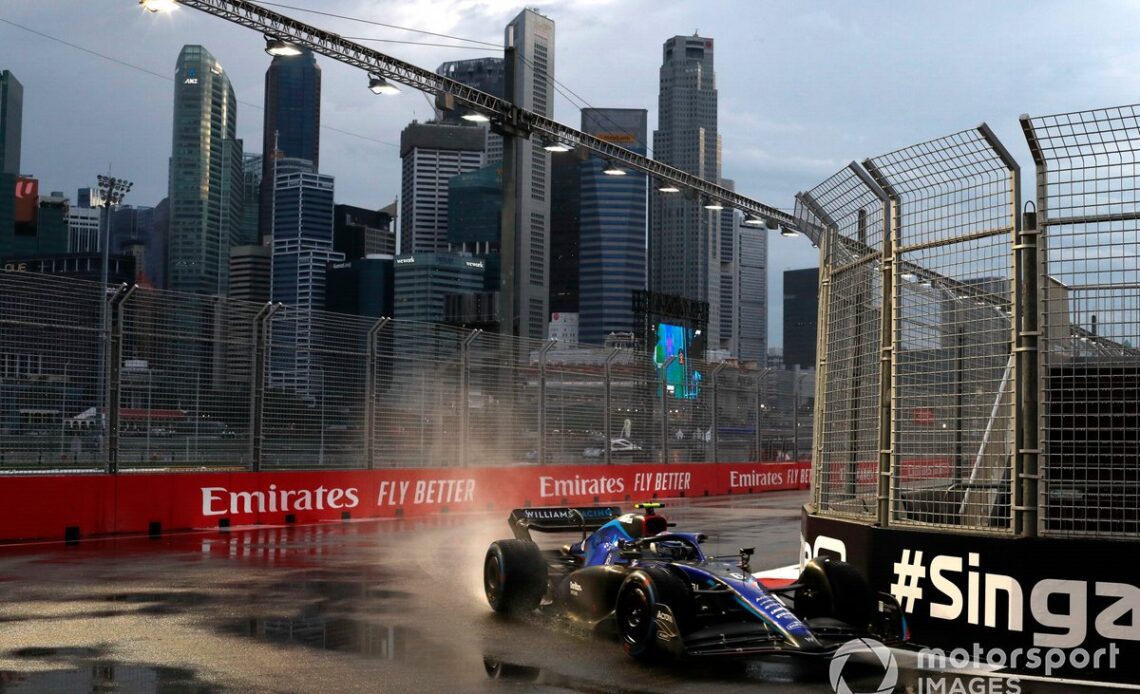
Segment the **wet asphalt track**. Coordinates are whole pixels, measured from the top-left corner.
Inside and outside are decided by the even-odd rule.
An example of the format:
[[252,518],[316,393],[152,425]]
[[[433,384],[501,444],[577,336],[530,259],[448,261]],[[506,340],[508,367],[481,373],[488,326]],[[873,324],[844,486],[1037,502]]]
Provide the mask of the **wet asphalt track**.
[[[832,692],[825,667],[807,668],[781,661],[653,667],[631,662],[614,640],[534,620],[505,620],[491,613],[481,593],[481,562],[489,541],[510,535],[503,516],[482,514],[402,521],[366,521],[303,527],[273,527],[87,542],[71,547],[56,543],[0,547],[0,692],[450,692],[454,691],[639,692]],[[754,571],[796,562],[801,491],[744,498],[703,499],[673,505],[666,511],[681,527],[706,531],[713,552],[730,553],[742,546],[755,546]],[[1024,692],[1076,692],[1071,685],[1020,683]],[[883,673],[870,667],[854,687],[872,691]],[[900,691],[916,691],[916,672],[903,667]]]

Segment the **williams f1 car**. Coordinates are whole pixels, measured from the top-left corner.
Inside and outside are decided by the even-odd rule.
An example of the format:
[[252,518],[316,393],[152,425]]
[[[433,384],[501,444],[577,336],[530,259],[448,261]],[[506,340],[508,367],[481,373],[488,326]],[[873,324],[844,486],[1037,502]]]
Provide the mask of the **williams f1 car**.
[[[707,557],[702,547],[705,534],[673,531],[667,519],[656,511],[661,503],[635,504],[638,513],[623,514],[617,507],[567,507],[514,509],[508,519],[515,538],[492,542],[484,560],[484,589],[489,604],[496,612],[517,614],[538,611],[594,627],[614,626],[627,653],[637,659],[667,654],[678,657],[790,654],[829,656],[852,638],[872,637],[886,644],[903,642],[908,637],[905,619],[897,601],[887,593],[874,594],[860,573],[851,564],[820,557],[808,562],[796,582],[778,587],[765,585],[750,573],[751,548],[727,557]],[[581,532],[581,540],[557,548],[541,549],[530,533]]]

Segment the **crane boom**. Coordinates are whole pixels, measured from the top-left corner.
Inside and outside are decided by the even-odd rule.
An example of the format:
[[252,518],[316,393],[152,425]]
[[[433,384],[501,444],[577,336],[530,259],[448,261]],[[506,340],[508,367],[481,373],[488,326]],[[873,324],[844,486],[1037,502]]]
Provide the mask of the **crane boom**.
[[345,39],[338,35],[312,26],[245,0],[176,0],[180,4],[296,45],[379,76],[464,105],[489,117],[493,128],[525,138],[536,132],[575,146],[580,146],[612,161],[656,178],[693,191],[766,221],[768,225],[800,230],[799,225],[792,215],[686,172],[637,154],[629,150],[515,105],[506,100]]

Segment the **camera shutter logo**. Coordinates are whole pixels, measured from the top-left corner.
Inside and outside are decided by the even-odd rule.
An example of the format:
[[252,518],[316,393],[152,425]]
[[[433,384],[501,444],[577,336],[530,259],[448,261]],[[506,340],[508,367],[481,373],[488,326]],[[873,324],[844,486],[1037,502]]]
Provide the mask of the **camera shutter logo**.
[[[898,667],[893,653],[883,644],[873,639],[854,639],[842,645],[831,658],[829,669],[829,680],[835,694],[887,694],[895,689],[898,681]],[[883,676],[877,687],[870,689],[852,689],[844,677],[844,669],[851,656],[857,653],[861,654],[870,652],[883,668]]]

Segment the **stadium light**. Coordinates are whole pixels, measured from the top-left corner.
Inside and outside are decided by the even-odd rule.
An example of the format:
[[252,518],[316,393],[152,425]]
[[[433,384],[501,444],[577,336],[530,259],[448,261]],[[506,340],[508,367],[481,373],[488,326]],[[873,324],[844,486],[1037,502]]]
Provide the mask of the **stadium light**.
[[562,153],[571,151],[571,147],[556,139],[550,138],[544,138],[544,142],[543,149],[548,152],[557,153]]
[[389,82],[385,78],[378,76],[370,76],[369,83],[369,90],[378,95],[394,95],[400,93],[400,89],[395,85]]
[[780,232],[781,236],[788,238],[793,238],[799,236],[799,232],[795,230],[785,226],[786,227],[781,227]]
[[619,167],[612,161],[607,161],[602,173],[606,175],[615,176],[622,176],[627,175],[627,172],[623,169]]
[[171,12],[176,8],[177,4],[174,0],[139,0],[139,4],[145,11],[153,13],[167,13]]
[[748,214],[745,218],[741,224],[754,227],[759,227],[766,225],[763,219],[759,217],[754,215]]
[[657,191],[663,193],[680,193],[680,188],[669,182],[662,182],[657,186]]
[[719,201],[706,198],[704,202],[703,207],[708,210],[723,210],[724,206]]
[[462,119],[470,122],[481,123],[490,122],[490,118],[482,113],[472,111],[461,116]]
[[299,48],[280,39],[271,37],[266,37],[266,53],[275,57],[281,56],[288,57],[300,55],[302,52]]

